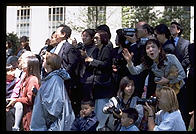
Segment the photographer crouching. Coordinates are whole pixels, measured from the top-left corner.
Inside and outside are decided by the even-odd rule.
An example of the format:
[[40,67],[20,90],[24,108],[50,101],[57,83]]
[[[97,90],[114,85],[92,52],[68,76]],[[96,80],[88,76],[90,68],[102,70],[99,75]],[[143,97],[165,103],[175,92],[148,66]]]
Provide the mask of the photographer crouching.
[[175,93],[173,89],[169,87],[163,86],[160,90],[156,90],[156,96],[158,100],[157,104],[156,104],[160,110],[158,112],[154,113],[151,106],[149,106],[148,102],[145,102],[145,106],[144,107],[146,111],[147,109],[148,115],[148,130],[151,131],[186,131],[185,123],[184,122],[182,118],[181,112],[180,112],[177,98]]

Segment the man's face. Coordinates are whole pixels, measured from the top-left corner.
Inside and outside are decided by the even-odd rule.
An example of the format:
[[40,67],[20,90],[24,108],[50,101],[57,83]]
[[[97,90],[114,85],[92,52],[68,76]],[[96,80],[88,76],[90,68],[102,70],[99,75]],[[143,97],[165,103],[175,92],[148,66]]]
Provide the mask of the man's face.
[[67,33],[61,33],[61,31],[63,28],[64,27],[61,27],[57,28],[55,35],[56,33],[56,39],[58,43],[62,41],[64,38],[66,34]]
[[144,37],[146,31],[144,30],[146,29],[143,29],[142,25],[136,25],[136,31],[137,29],[136,33],[136,37],[139,39],[143,37]]
[[170,30],[171,35],[176,36],[177,36],[180,31],[180,29],[178,30],[176,25],[174,24],[171,25],[169,30]]

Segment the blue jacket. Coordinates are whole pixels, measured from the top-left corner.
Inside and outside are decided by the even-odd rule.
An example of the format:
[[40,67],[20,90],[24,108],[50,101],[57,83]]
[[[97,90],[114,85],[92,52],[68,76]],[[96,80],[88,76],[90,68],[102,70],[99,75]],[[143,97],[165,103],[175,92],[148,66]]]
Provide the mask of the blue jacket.
[[66,131],[70,130],[72,124],[75,118],[74,112],[73,112],[70,100],[66,91],[64,83],[64,80],[70,79],[70,77],[68,73],[67,73],[65,69],[60,69],[49,73],[42,81],[41,87],[38,91],[37,95],[36,95],[33,109],[31,123],[30,130],[35,131],[48,131],[46,130],[55,131]]
[[87,117],[80,117],[75,119],[72,125],[72,126],[71,130],[74,131],[96,131],[96,128],[98,124],[98,121],[96,116],[94,112],[89,116]]

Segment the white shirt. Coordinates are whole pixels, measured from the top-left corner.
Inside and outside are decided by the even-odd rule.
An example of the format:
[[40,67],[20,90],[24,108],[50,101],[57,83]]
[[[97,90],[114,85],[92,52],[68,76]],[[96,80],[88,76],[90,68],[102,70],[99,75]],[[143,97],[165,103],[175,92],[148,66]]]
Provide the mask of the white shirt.
[[165,112],[162,110],[161,110],[156,113],[155,124],[158,124],[154,126],[154,131],[186,131],[185,123],[184,122],[182,118],[181,112],[178,110],[171,113]]
[[67,40],[64,40],[60,42],[57,46],[54,52],[54,53],[58,55],[59,52],[61,48],[66,41]]

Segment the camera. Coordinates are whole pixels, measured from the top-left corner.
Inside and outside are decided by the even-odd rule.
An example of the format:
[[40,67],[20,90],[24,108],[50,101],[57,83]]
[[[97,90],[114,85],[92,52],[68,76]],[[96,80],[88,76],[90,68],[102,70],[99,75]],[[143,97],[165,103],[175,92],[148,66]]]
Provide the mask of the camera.
[[83,43],[81,42],[79,42],[76,47],[77,49],[85,51],[85,47]]
[[124,35],[128,36],[133,37],[136,32],[136,29],[134,28],[124,28],[122,31],[123,35]]
[[118,57],[120,58],[114,58],[113,62],[113,66],[114,64],[118,70],[120,68],[124,65],[126,65],[126,63],[127,63],[123,57]]
[[107,109],[107,112],[111,114],[113,113],[113,110],[116,114],[120,114],[120,109],[119,109],[114,106],[112,107]]
[[158,101],[156,97],[152,97],[149,99],[143,99],[145,98],[137,100],[137,104],[140,104],[145,105],[145,101],[146,102],[150,105],[155,106],[156,105]]

